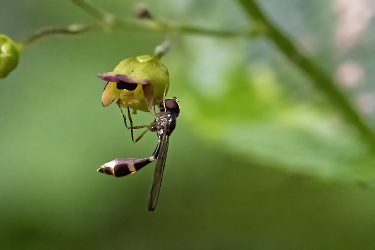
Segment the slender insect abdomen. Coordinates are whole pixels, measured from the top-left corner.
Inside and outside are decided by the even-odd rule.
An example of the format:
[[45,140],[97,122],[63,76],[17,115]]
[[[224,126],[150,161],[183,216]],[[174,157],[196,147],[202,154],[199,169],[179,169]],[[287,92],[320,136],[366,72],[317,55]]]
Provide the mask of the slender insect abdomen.
[[120,177],[125,176],[129,174],[134,173],[153,161],[154,160],[153,156],[148,158],[139,159],[135,158],[118,158],[101,166],[98,170],[98,172],[104,173],[109,175],[113,175],[117,177]]

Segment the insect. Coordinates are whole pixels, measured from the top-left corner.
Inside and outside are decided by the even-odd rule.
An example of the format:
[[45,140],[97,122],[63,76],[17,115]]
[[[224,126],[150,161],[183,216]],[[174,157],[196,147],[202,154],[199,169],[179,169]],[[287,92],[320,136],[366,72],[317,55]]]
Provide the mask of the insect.
[[[142,138],[147,131],[156,132],[158,137],[158,143],[151,157],[141,159],[135,158],[118,158],[101,166],[98,170],[99,172],[119,177],[134,173],[155,160],[157,160],[156,165],[148,206],[148,211],[154,211],[158,201],[167,154],[169,143],[169,138],[176,126],[176,119],[180,112],[179,105],[175,97],[172,99],[166,99],[159,104],[159,113],[157,113],[154,121],[149,125],[134,127],[135,128],[142,128],[146,127],[146,130],[138,137],[136,141]],[[124,118],[125,123],[126,125],[125,116]]]

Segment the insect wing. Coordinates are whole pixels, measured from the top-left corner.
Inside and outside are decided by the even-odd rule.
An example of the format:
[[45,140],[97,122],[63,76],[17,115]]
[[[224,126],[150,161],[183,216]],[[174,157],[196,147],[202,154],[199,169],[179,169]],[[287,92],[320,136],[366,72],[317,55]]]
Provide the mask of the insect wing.
[[160,191],[162,180],[164,169],[165,164],[168,150],[169,140],[169,136],[165,134],[164,134],[162,138],[162,140],[160,150],[157,161],[155,171],[154,178],[151,190],[150,197],[148,205],[148,210],[150,211],[154,211],[156,207],[157,204]]

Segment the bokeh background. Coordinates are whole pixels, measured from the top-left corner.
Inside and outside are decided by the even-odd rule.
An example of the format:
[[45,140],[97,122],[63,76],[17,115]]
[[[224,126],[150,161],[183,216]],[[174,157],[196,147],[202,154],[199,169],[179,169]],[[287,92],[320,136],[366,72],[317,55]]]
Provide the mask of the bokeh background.
[[[168,97],[177,96],[181,107],[177,127],[170,139],[170,145],[158,207],[154,213],[147,212],[147,205],[154,169],[154,163],[131,176],[116,178],[96,173],[99,166],[118,157],[146,157],[152,154],[158,138],[151,132],[134,146],[115,106],[101,107],[101,96],[104,83],[95,75],[112,70],[122,59],[145,54],[153,54],[154,48],[164,40],[165,34],[151,31],[118,30],[102,32],[93,32],[75,36],[49,36],[31,45],[22,52],[19,65],[7,78],[0,81],[0,249],[375,249],[375,219],[374,160],[367,145],[354,128],[345,123],[342,116],[297,68],[266,39],[223,38],[174,33],[172,50],[161,60],[169,68],[171,83]],[[298,42],[330,76],[336,79],[340,88],[370,126],[374,129],[375,93],[374,77],[375,52],[374,2],[370,0],[314,0],[261,0],[261,7],[293,40]],[[249,30],[251,21],[237,1],[195,1],[175,0],[149,1],[89,0],[95,5],[125,19],[133,19],[136,4],[146,4],[155,18],[173,25],[188,25],[217,30]],[[17,0],[0,0],[0,32],[20,42],[42,27],[62,26],[93,21],[91,17],[69,1]],[[152,122],[152,115],[140,112],[133,118],[138,125]]]

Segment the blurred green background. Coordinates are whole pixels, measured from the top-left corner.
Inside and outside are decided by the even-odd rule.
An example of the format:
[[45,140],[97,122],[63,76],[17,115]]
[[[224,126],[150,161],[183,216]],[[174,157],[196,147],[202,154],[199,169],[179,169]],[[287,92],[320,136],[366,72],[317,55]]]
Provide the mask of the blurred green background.
[[[158,138],[151,132],[134,146],[115,106],[101,107],[101,95],[105,83],[95,76],[111,70],[123,59],[145,54],[153,54],[154,48],[164,40],[165,34],[154,32],[118,31],[95,32],[74,36],[49,36],[31,45],[22,52],[19,65],[7,78],[0,81],[0,249],[375,249],[375,221],[374,158],[356,130],[344,122],[340,113],[334,110],[323,94],[317,91],[305,76],[265,39],[222,38],[172,33],[173,43],[171,51],[162,60],[170,72],[171,85],[168,96],[178,96],[181,108],[176,129],[170,139],[170,145],[158,207],[154,213],[147,212],[147,204],[154,171],[154,163],[131,176],[116,178],[97,173],[97,167],[115,158],[151,156]],[[373,83],[375,58],[375,26],[372,20],[375,8],[371,1],[318,0],[314,1],[292,0],[262,0],[260,5],[272,19],[309,52],[320,67],[340,82],[339,86],[371,127],[375,127],[375,87]],[[91,0],[90,2],[122,18],[134,18],[134,7],[140,3],[146,4],[154,17],[173,25],[189,25],[218,30],[248,30],[251,22],[237,1],[193,1],[177,0],[147,1]],[[91,17],[69,1],[52,1],[0,0],[0,32],[19,42],[43,27],[63,26],[92,21]],[[141,113],[133,117],[136,125],[152,122],[151,114]]]

